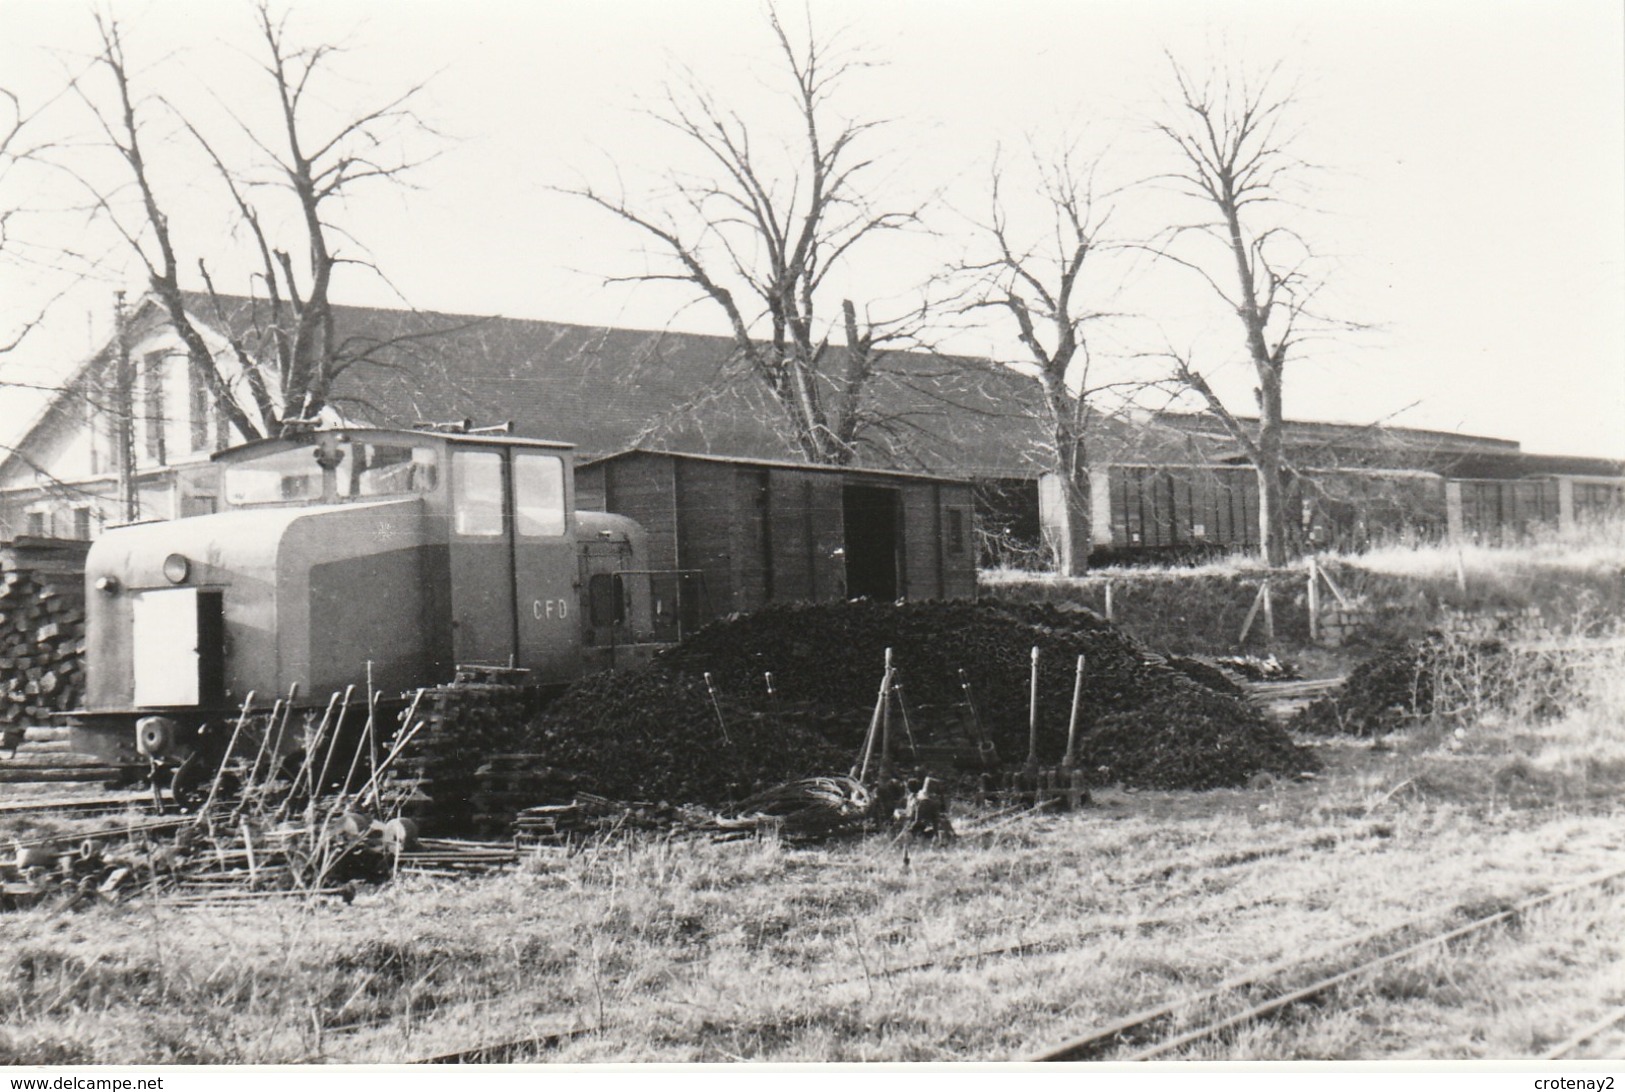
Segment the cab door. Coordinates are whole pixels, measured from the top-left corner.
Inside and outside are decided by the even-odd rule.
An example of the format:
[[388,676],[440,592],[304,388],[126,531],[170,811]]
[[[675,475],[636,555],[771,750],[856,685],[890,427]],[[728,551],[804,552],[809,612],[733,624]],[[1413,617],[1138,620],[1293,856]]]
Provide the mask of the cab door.
[[517,650],[512,523],[509,502],[509,468],[506,450],[496,446],[478,447],[470,445],[451,448],[452,515],[449,548],[454,661],[458,664],[514,665]]
[[580,619],[580,583],[571,513],[571,471],[566,457],[557,451],[516,448],[509,450],[514,537],[514,595],[518,643],[517,666],[530,670],[532,682],[543,684],[565,681],[579,674]]

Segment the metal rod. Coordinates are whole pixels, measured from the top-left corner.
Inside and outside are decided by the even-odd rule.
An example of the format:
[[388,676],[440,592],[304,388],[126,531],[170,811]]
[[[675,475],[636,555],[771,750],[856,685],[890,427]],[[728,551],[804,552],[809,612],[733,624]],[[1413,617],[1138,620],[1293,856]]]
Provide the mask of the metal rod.
[[[376,699],[373,684],[373,662],[369,658],[366,662],[366,676],[367,692],[369,696],[367,744],[371,768],[374,780],[377,774],[379,761],[376,718]],[[509,667],[513,666],[512,656]]]
[[279,697],[274,701],[273,706],[265,725],[256,753],[254,761],[245,779],[243,789],[246,793],[256,777],[270,740],[271,730],[281,712],[284,700]]
[[419,721],[410,725],[406,732],[400,737],[369,780],[357,791],[357,800],[365,807],[369,798],[375,798],[378,781],[400,755],[424,723]]
[[201,820],[215,800],[222,777],[246,720],[255,695],[255,691],[250,691],[246,696],[234,729],[213,780],[208,794],[194,821]]
[[886,649],[886,690],[881,701],[881,764],[876,771],[876,777],[883,782],[892,775],[892,685],[892,650]]
[[704,672],[704,681],[725,743],[731,746],[731,742],[713,683],[711,673]]
[[270,748],[265,776],[266,786],[275,780],[275,774],[280,765],[280,759],[287,734],[287,730],[295,709],[295,703],[300,687],[296,681],[290,687],[287,701],[284,706],[282,719],[277,731],[275,743]]
[[1070,712],[1067,745],[1062,764],[1064,769],[1071,770],[1075,764],[1077,726],[1085,667],[1085,656],[1079,653],[1076,663],[1075,680]]
[[893,685],[893,689],[896,695],[898,709],[902,717],[904,729],[909,743],[911,755],[916,763],[920,760],[917,744],[912,730],[911,721],[907,708],[902,680],[896,680]]
[[1033,646],[1031,650],[1030,684],[1029,693],[1029,749],[1023,772],[1031,774],[1038,770],[1038,712],[1037,708],[1038,694],[1038,669],[1040,653],[1038,646]]
[[[336,814],[338,807],[342,805],[349,794],[351,785],[365,751],[364,740],[362,745],[358,746],[353,755],[338,797],[336,800],[331,814]],[[373,703],[369,695],[368,709],[373,708]],[[370,726],[365,726],[363,732],[370,731]]]
[[304,782],[307,793],[314,793],[315,787],[313,782],[316,765],[316,757],[325,740],[340,697],[340,693],[336,691],[331,694],[315,733],[305,748],[305,758],[301,765],[296,789],[300,780]]
[[878,694],[859,759],[848,775],[862,782],[866,777],[876,735],[879,730],[882,704],[886,697],[890,683],[890,673],[888,669],[883,675]]
[[353,684],[346,687],[339,705],[338,715],[333,727],[333,733],[317,779],[312,788],[312,799],[318,798],[326,784],[330,766],[341,737],[343,723],[353,695]]
[[978,709],[975,704],[970,681],[963,668],[958,668],[957,672],[971,718],[972,731],[978,750],[979,758],[984,766],[989,767],[997,765],[997,753],[992,741],[987,735],[980,720]]

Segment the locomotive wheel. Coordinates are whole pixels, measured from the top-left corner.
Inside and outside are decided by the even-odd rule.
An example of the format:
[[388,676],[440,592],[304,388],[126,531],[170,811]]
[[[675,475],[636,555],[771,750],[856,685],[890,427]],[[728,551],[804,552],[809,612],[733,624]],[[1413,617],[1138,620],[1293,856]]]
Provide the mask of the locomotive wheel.
[[169,785],[170,797],[176,806],[189,810],[194,809],[201,805],[207,797],[208,776],[195,752],[177,767],[171,777]]

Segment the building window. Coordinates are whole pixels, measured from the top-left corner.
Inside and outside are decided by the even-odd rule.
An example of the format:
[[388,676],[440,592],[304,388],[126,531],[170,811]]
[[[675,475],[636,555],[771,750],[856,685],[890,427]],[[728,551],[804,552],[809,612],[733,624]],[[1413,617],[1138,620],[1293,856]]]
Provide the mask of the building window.
[[193,361],[189,368],[189,395],[188,416],[191,452],[207,451],[209,444],[209,425],[213,401],[209,384],[209,379],[204,367]]
[[146,354],[143,359],[142,372],[143,407],[142,411],[145,438],[144,449],[146,457],[160,465],[166,464],[165,434],[164,370],[167,362],[167,352],[159,351]]
[[88,541],[91,537],[91,512],[89,507],[75,507],[72,512],[72,537],[77,540]]

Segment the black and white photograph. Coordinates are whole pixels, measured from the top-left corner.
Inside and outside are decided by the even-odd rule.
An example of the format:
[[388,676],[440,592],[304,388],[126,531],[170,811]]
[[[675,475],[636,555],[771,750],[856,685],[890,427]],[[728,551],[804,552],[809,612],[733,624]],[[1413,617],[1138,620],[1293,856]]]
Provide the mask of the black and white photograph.
[[1610,1089],[1625,1047],[1625,7],[1609,0],[0,0],[0,1063],[16,1088],[192,1089],[223,1079],[411,1080],[415,1063],[476,1065],[475,1078],[763,1079],[758,1066],[823,1082],[899,1071],[920,1082],[1071,1070],[1074,1079],[1193,1081],[1220,1071],[1413,1072],[1454,1084],[1516,1071],[1515,1088]]

